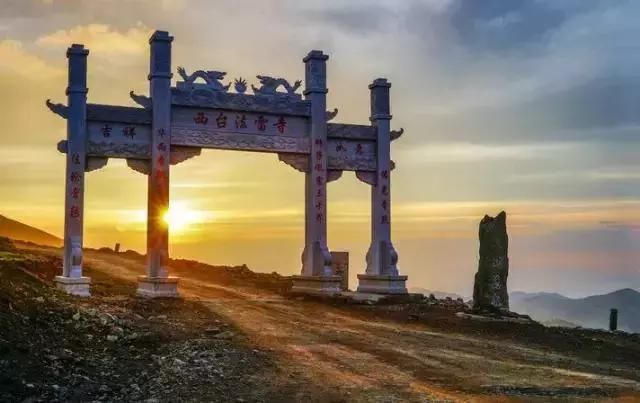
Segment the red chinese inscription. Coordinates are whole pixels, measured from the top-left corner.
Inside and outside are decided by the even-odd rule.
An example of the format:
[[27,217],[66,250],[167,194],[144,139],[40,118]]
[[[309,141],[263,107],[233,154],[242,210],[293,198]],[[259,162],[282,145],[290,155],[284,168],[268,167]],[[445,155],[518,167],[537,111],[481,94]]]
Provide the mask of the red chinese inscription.
[[132,140],[136,134],[136,127],[132,126],[127,126],[123,128],[122,132],[125,137],[130,137]]
[[80,182],[81,181],[81,177],[80,173],[76,172],[72,172],[70,176],[70,179],[72,183],[76,183],[76,184]]
[[78,206],[71,206],[70,209],[70,216],[73,218],[78,218],[80,215],[80,211]]
[[101,132],[104,138],[105,137],[111,137],[112,127],[107,124],[106,124],[101,128]]
[[246,118],[245,114],[241,114],[243,115],[236,115],[235,124],[237,129],[246,129],[247,127]]
[[274,125],[277,129],[279,133],[283,134],[286,128],[287,123],[284,117],[280,116],[278,120]]
[[255,121],[257,129],[260,131],[265,131],[266,129],[266,125],[268,121],[263,115],[260,115]]
[[218,128],[226,128],[227,122],[227,116],[220,112],[220,113],[216,119],[216,124]]
[[79,198],[80,190],[78,187],[73,187],[71,193],[73,199],[77,199]]
[[167,149],[167,147],[165,143],[162,142],[157,145],[157,150],[160,151],[166,151]]
[[196,124],[200,124],[205,125],[208,123],[208,118],[205,114],[204,112],[198,112],[193,119]]

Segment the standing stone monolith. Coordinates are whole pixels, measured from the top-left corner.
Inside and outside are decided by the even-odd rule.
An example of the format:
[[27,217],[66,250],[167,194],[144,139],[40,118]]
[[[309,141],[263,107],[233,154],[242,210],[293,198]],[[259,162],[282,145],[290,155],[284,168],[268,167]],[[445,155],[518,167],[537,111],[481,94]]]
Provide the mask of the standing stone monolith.
[[503,211],[494,218],[487,215],[481,220],[479,227],[479,264],[475,279],[473,299],[473,310],[483,312],[504,312],[509,311],[509,300],[507,286],[507,281],[509,265],[508,254],[508,238],[506,226],[506,213]]

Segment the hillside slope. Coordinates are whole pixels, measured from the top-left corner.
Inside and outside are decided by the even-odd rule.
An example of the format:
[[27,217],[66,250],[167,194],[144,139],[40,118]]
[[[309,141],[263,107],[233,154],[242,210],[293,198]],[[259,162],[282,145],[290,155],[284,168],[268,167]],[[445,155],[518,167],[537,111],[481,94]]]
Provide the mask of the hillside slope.
[[63,243],[62,239],[36,228],[11,219],[4,216],[0,215],[0,236],[16,240],[26,241],[47,246],[60,247]]
[[546,293],[536,293],[532,294],[520,292],[515,292],[510,295],[511,309],[520,313],[527,314],[540,321],[552,321],[558,319],[571,322],[584,327],[597,328],[608,328],[609,315],[611,307],[619,310],[618,329],[634,332],[640,332],[640,292],[628,288],[615,291],[607,294],[591,296],[585,298],[573,299],[558,294]]
[[[182,300],[146,301],[135,297],[136,277],[144,272],[144,260],[124,253],[86,250],[86,274],[92,278],[92,297],[88,299],[67,298],[57,294],[52,302],[46,295],[39,311],[24,313],[25,318],[12,321],[30,326],[51,324],[50,311],[56,311],[62,298],[71,305],[60,314],[61,324],[68,328],[52,338],[67,343],[43,354],[56,356],[60,373],[38,374],[42,357],[34,357],[50,340],[48,329],[37,329],[18,338],[24,345],[6,344],[8,351],[17,350],[4,377],[16,387],[16,398],[130,401],[148,399],[198,401],[307,401],[311,402],[466,401],[490,402],[523,399],[527,401],[601,401],[611,398],[640,398],[640,335],[544,327],[534,323],[488,322],[459,317],[454,310],[427,301],[388,305],[355,305],[293,297],[254,284],[248,267],[224,268],[184,261],[170,261],[169,273],[179,276]],[[60,250],[18,244],[21,253],[46,264],[24,266],[31,271],[48,270],[47,282],[60,270]],[[41,295],[13,287],[21,280],[15,277],[0,282],[8,285],[4,296],[0,286],[0,307],[13,316],[22,296],[37,301]],[[227,392],[214,399],[212,386]],[[0,340],[9,338],[1,330],[11,328],[0,323]],[[102,318],[113,316],[115,323],[108,319],[103,330]],[[2,275],[12,268],[0,266]],[[117,341],[109,341],[108,336],[117,336]],[[28,345],[42,338],[38,346]],[[85,395],[80,387],[91,388]]]

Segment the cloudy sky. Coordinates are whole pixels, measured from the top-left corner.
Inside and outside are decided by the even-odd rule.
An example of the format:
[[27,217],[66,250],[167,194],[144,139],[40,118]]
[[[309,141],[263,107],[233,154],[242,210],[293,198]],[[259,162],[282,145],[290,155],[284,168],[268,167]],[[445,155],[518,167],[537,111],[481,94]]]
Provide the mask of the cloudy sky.
[[[65,136],[65,122],[45,109],[44,99],[65,102],[66,72],[65,47],[82,42],[89,48],[89,102],[132,105],[127,92],[147,93],[148,38],[154,29],[168,30],[175,37],[173,66],[227,71],[229,78],[264,74],[303,79],[302,57],[313,48],[329,53],[329,108],[339,107],[337,122],[366,123],[369,109],[367,84],[377,77],[387,77],[392,83],[393,127],[406,129],[404,136],[393,144],[393,232],[401,271],[409,276],[409,285],[470,294],[477,263],[477,224],[483,215],[507,210],[510,240],[510,289],[556,291],[575,296],[627,287],[640,288],[640,44],[640,2],[584,0],[409,0],[405,1],[323,0],[200,1],[178,0],[0,0],[0,123],[0,213],[62,236],[64,159],[54,145]],[[214,263],[246,263],[256,270],[298,273],[303,237],[303,177],[274,155],[206,150],[203,155],[172,168],[171,202],[194,213],[194,222],[172,235],[172,256],[194,258]],[[122,242],[124,248],[143,250],[145,239],[146,178],[119,161],[110,161],[106,168],[87,175],[85,242],[91,247]],[[350,173],[329,186],[329,248],[350,251],[352,277],[364,270],[364,257],[369,239],[369,190]]]

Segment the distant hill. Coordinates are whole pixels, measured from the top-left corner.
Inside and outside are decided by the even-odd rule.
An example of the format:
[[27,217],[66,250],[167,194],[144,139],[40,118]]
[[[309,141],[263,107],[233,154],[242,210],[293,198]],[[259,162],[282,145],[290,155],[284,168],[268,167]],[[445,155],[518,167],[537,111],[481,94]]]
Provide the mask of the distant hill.
[[22,241],[29,241],[41,245],[59,247],[63,245],[63,240],[53,235],[41,230],[8,218],[4,216],[0,215],[0,236]]
[[602,295],[597,295],[576,299],[566,297],[556,293],[535,293],[515,292],[510,294],[510,309],[519,313],[527,314],[539,321],[556,323],[564,321],[584,327],[595,328],[608,328],[610,308],[618,308],[618,329],[633,332],[640,332],[640,292],[627,288]]

